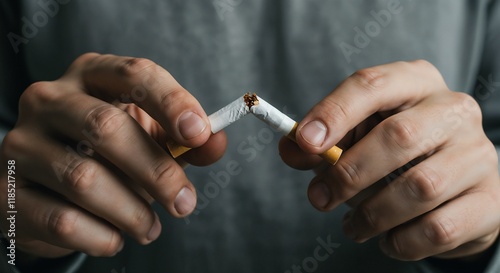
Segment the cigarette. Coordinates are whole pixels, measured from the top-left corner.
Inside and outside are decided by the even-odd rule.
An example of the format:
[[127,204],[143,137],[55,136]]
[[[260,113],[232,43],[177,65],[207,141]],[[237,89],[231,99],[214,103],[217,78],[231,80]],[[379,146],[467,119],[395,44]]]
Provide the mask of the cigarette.
[[[293,141],[296,142],[295,136],[298,123],[280,111],[260,97],[259,97],[254,93],[252,96],[257,103],[251,107],[249,107],[252,114],[276,130],[280,132]],[[333,165],[335,165],[340,157],[342,153],[342,149],[336,146],[331,147],[330,149],[319,155],[324,159]]]
[[[249,113],[251,113],[258,118],[276,130],[280,132],[290,139],[296,141],[295,136],[298,123],[255,94],[246,93],[245,95],[232,102],[209,116],[208,118],[211,125],[211,130],[213,135],[241,118]],[[335,166],[342,153],[342,149],[336,146],[334,146],[319,156]],[[191,148],[179,145],[178,143],[171,141],[167,141],[167,147],[174,158],[175,158],[190,150]]]
[[[250,113],[245,96],[239,98],[227,105],[210,115],[208,117],[211,127],[211,132],[214,134],[220,131],[226,127]],[[191,148],[183,146],[177,143],[172,140],[167,141],[167,146],[173,158],[176,158],[181,155],[190,150]]]

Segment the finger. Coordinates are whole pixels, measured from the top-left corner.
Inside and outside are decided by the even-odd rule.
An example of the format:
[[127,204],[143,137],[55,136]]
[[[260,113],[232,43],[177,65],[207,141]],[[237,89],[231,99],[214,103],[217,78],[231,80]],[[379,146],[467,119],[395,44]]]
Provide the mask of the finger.
[[[190,214],[196,205],[196,196],[194,187],[187,178],[182,169],[163,148],[158,145],[131,116],[114,106],[98,99],[81,93],[73,93],[67,96],[45,102],[46,106],[38,112],[54,131],[61,135],[78,141],[76,149],[78,153],[80,146],[89,146],[108,161],[149,192],[151,196],[161,204],[173,215],[178,217]],[[65,113],[64,117],[59,113]]]
[[25,239],[20,239],[18,238],[16,242],[16,248],[17,248],[25,253],[38,257],[45,258],[58,258],[69,255],[75,252],[75,250],[68,249],[53,245],[47,243],[39,240],[29,238]]
[[473,261],[475,257],[483,257],[488,255],[483,255],[489,247],[491,250],[496,241],[497,242],[500,230],[499,228],[491,233],[487,234],[472,241],[467,242],[452,250],[437,254],[431,257],[434,257],[444,259],[448,259],[470,257]]
[[[227,142],[225,131],[221,131],[216,134],[211,136],[206,143],[199,147],[192,149],[180,158],[176,158],[176,160],[182,167],[182,164],[187,163],[197,166],[205,166],[213,163],[220,159],[224,154]],[[140,108],[134,105],[129,104],[122,106],[124,110],[131,115],[146,131],[150,135],[151,135],[156,142],[166,150],[168,149],[164,145],[169,138],[163,128],[145,112]]]
[[305,153],[295,142],[286,137],[281,137],[279,144],[279,152],[282,159],[286,164],[293,168],[301,170],[307,170],[312,169],[318,166],[322,163],[323,159],[317,155],[313,155],[309,153]]
[[366,69],[357,72],[347,79],[329,95],[311,109],[304,119],[299,124],[296,137],[298,145],[306,152],[317,154],[325,151],[337,143],[352,129],[373,114],[380,111],[403,110],[415,104],[425,97],[432,91],[439,89],[447,90],[445,83],[436,68],[424,61],[418,61],[410,63],[401,62],[384,65]]
[[[395,258],[403,260],[418,260],[426,257],[453,250],[465,243],[473,241],[484,236],[484,234],[491,234],[496,232],[500,223],[498,215],[499,197],[489,192],[480,192],[478,191],[467,194],[449,202],[419,219],[397,228],[388,233],[384,240],[380,243],[382,250],[388,255]],[[468,249],[469,253],[459,253],[463,256],[471,255],[482,251],[490,246],[496,240],[492,240]],[[498,193],[498,186],[496,190]]]
[[[310,188],[310,196],[314,206],[320,209],[329,210],[337,206],[371,185],[387,176],[393,171],[403,166],[412,160],[440,147],[446,143],[454,134],[453,122],[442,122],[438,119],[446,102],[438,102],[434,99],[431,103],[424,101],[409,109],[394,115],[384,120],[343,154],[343,156],[336,165],[331,167],[328,172],[316,181],[326,185],[313,184]],[[328,188],[330,192],[326,203],[315,202],[318,197],[314,197],[322,192],[316,188]]]
[[150,60],[138,58],[124,57],[109,55],[83,55],[86,68],[83,72],[83,86],[91,95],[109,102],[118,100],[122,102],[133,102],[143,109],[152,117],[159,122],[168,134],[180,144],[190,147],[197,147],[203,144],[211,135],[210,126],[207,115],[197,100],[181,86],[177,82],[168,72]]
[[[344,230],[348,236],[359,242],[363,242],[370,238],[426,213],[473,187],[477,182],[485,179],[487,174],[491,172],[491,165],[486,164],[470,169],[470,162],[478,162],[485,158],[490,150],[485,147],[472,147],[468,148],[471,152],[467,152],[463,146],[455,146],[438,152],[410,169],[397,178],[388,185],[363,202],[350,213],[350,219],[344,222]],[[469,156],[461,156],[465,153]]]
[[199,147],[191,150],[181,156],[181,158],[191,165],[198,166],[205,166],[219,160],[224,154],[227,143],[227,139],[226,135],[224,131],[220,131],[209,138],[206,143]]
[[17,214],[19,226],[19,237],[26,236],[33,238],[38,238],[43,241],[53,245],[68,249],[72,249],[86,253],[92,256],[113,256],[122,249],[124,241],[118,230],[98,219],[66,202],[43,193],[39,190],[28,188],[24,188],[18,191],[18,197],[16,205],[22,213]]
[[[18,134],[14,131],[14,137],[18,138],[14,144],[8,139],[19,158],[17,162],[19,169],[28,171],[23,174],[24,178],[38,183],[64,196],[73,203],[83,208],[93,214],[108,221],[119,229],[125,231],[142,244],[146,244],[156,239],[160,235],[161,225],[157,216],[146,201],[122,183],[120,177],[97,161],[91,158],[82,156],[68,146],[65,148],[49,139],[40,138],[30,139],[29,134]],[[16,145],[21,142],[25,145]]]

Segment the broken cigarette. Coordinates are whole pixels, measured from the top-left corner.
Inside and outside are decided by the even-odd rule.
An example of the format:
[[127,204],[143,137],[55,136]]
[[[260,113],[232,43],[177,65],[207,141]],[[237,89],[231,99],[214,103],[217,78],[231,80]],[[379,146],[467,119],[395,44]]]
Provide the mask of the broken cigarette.
[[[218,132],[249,113],[249,108],[246,101],[245,102],[245,97],[241,97],[210,115],[208,117],[211,127],[211,132],[214,134]],[[177,143],[172,140],[167,141],[167,146],[173,158],[176,158],[181,155],[190,150],[191,148],[183,146]]]
[[[249,113],[251,113],[261,120],[286,136],[295,142],[295,136],[298,123],[255,94],[246,93],[244,96],[236,100],[214,113],[208,117],[211,125],[211,129],[214,134]],[[334,145],[333,147],[319,155],[334,166],[342,154],[342,149]],[[170,141],[167,146],[173,157],[176,158],[190,149],[190,148],[182,146],[174,142]]]
[[[295,136],[298,123],[280,111],[260,97],[253,93],[252,97],[259,103],[255,103],[255,105],[249,109],[252,114],[269,125],[273,128],[281,132],[288,138],[296,142]],[[325,160],[334,165],[336,164],[342,153],[342,149],[334,145],[333,147],[319,155]]]

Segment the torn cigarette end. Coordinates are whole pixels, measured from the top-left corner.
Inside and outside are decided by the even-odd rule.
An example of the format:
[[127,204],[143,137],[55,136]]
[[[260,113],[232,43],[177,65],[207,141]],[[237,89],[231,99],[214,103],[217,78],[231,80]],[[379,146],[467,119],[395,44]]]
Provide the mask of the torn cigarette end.
[[246,92],[243,97],[244,99],[244,101],[249,110],[254,106],[259,104],[259,101],[257,96],[256,93],[250,94],[252,93]]
[[[258,101],[255,100],[257,95],[248,93],[244,95],[208,116],[208,121],[209,119],[212,135],[220,131],[234,122],[240,119],[244,116],[248,114],[250,107],[258,104]],[[176,142],[172,140],[168,140],[166,145],[171,154],[173,158],[176,158],[183,154],[191,149],[191,148],[183,146]]]
[[[295,137],[298,123],[276,108],[260,97],[259,97],[254,94],[255,98],[259,103],[254,103],[253,107],[249,109],[252,114],[273,128],[281,132],[290,139],[296,142]],[[342,149],[336,146],[335,146],[319,155],[324,159],[335,166],[342,153]]]
[[[211,129],[214,134],[221,130],[242,117],[249,113],[251,113],[258,118],[275,129],[281,132],[291,140],[296,141],[295,137],[298,123],[255,94],[256,93],[247,93],[242,97],[241,97],[214,113],[208,117],[211,125]],[[334,165],[336,164],[342,153],[342,149],[336,146],[319,155],[325,160]],[[192,149],[181,145],[171,140],[166,143],[166,144],[173,158],[175,158]]]

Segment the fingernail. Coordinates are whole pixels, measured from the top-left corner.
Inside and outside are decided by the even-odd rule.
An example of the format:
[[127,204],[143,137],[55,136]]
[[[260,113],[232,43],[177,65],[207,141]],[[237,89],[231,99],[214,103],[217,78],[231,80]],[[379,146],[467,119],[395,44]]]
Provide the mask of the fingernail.
[[148,231],[147,239],[151,241],[156,240],[159,236],[161,232],[161,224],[158,215],[155,214],[155,221],[152,226],[149,232]]
[[300,133],[304,139],[305,141],[314,146],[318,147],[322,145],[325,139],[327,131],[327,128],[324,123],[323,123],[319,121],[312,121],[308,123],[300,130]]
[[196,198],[192,191],[188,188],[184,187],[178,194],[174,202],[174,206],[179,215],[185,215],[189,214],[192,210],[194,210],[196,203]]
[[199,135],[204,131],[207,126],[206,122],[198,115],[196,113],[192,112],[187,112],[182,114],[179,118],[179,130],[182,136],[186,139],[191,139]]
[[330,203],[331,195],[330,190],[327,185],[323,182],[319,182],[317,183],[312,185],[309,190],[309,197],[314,206],[318,208],[323,208],[328,205],[329,201]]

